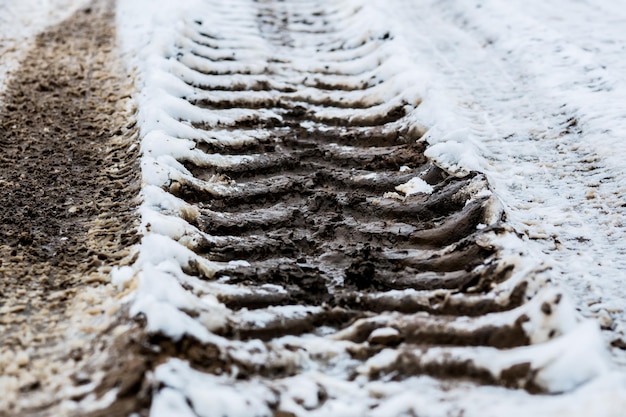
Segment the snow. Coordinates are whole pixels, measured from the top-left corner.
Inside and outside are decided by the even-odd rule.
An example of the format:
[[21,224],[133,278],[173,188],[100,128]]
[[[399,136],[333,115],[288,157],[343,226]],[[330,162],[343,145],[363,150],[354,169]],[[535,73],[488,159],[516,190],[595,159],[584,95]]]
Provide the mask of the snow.
[[[552,368],[553,377],[578,362],[568,355],[594,342],[593,351],[600,352],[602,344],[623,336],[625,320],[623,306],[626,245],[623,240],[624,214],[623,202],[624,182],[623,153],[626,145],[621,136],[626,127],[623,51],[626,47],[624,2],[555,1],[551,2],[444,1],[416,2],[394,0],[375,4],[381,14],[395,23],[394,32],[408,43],[414,63],[432,76],[429,91],[415,117],[430,129],[424,139],[431,145],[425,154],[451,174],[462,176],[474,169],[486,173],[496,195],[504,206],[508,222],[525,235],[524,240],[533,257],[552,267],[547,278],[572,297],[577,309],[605,326],[604,342],[596,331],[581,337]],[[624,366],[624,355],[614,350],[609,367]],[[610,387],[614,396],[625,396],[623,383]],[[607,359],[596,363],[598,369],[607,368]],[[607,410],[605,415],[618,415],[617,409]],[[568,385],[563,381],[552,380],[557,385]]]
[[[438,166],[446,171],[448,174],[459,177],[465,177],[472,171],[483,171],[481,162],[481,158],[475,150],[474,145],[467,140],[462,140],[468,138],[466,130],[455,131],[443,137],[441,142],[437,142],[428,148],[425,155]],[[430,135],[425,139],[430,142],[434,142]]]
[[395,187],[396,190],[402,192],[407,196],[413,195],[418,193],[431,194],[433,191],[433,187],[425,182],[424,180],[418,177],[414,177],[406,183],[399,185]]
[[324,310],[320,307],[314,307],[297,305],[295,306],[271,306],[265,309],[259,309],[253,310],[243,309],[238,312],[231,319],[231,320],[254,325],[254,327],[262,328],[265,325],[280,320],[292,318],[299,318],[304,317],[310,314],[322,312]]
[[[153,403],[151,415],[162,416],[194,415],[189,407],[202,417],[220,417],[224,416],[241,417],[270,417],[274,415],[267,405],[267,398],[271,399],[274,395],[270,390],[253,384],[233,384],[225,377],[210,376],[194,371],[183,361],[173,359],[156,369],[155,379],[167,386],[165,398],[158,397],[158,402]],[[185,401],[181,401],[181,392],[185,392],[189,405]]]
[[370,338],[379,338],[393,336],[399,335],[399,333],[396,329],[389,327],[385,327],[383,328],[378,328],[375,330],[370,334]]
[[[470,170],[479,170],[486,173],[498,198],[503,202],[509,222],[526,235],[528,243],[553,260],[552,279],[576,299],[577,306],[587,317],[600,318],[613,329],[604,336],[609,340],[623,336],[626,317],[620,303],[626,294],[621,283],[626,269],[624,240],[625,210],[621,200],[625,190],[623,160],[626,144],[622,138],[626,123],[623,50],[626,46],[625,9],[616,2],[559,1],[543,2],[452,1],[412,3],[395,0],[377,6],[383,15],[397,23],[395,32],[408,43],[414,62],[432,76],[429,94],[417,112],[424,124],[432,126],[425,138],[431,145],[426,154],[453,175],[464,175]],[[617,351],[619,363],[626,363],[626,359]],[[419,25],[405,24],[411,20],[420,21]]]
[[[382,382],[359,379],[352,381],[342,381],[314,371],[274,381],[271,391],[256,379],[233,386],[228,378],[201,373],[190,368],[188,364],[177,359],[172,359],[157,368],[154,376],[155,382],[166,386],[152,404],[151,415],[192,415],[190,405],[201,415],[256,416],[271,415],[262,400],[271,401],[275,392],[282,392],[280,408],[298,415],[381,416],[420,414],[433,417],[455,415],[461,410],[465,410],[463,415],[477,417],[494,417],[504,415],[516,417],[523,417],[532,414],[551,416],[564,415],[575,417],[591,416],[620,417],[625,403],[624,397],[611,397],[611,391],[617,386],[626,386],[626,379],[621,375],[610,373],[603,379],[597,379],[573,392],[557,396],[534,396],[522,391],[513,391],[490,387],[477,387],[462,386],[463,389],[441,390],[437,381],[427,377],[419,377],[399,382],[388,381]],[[320,405],[317,392],[320,386],[328,387],[328,398]],[[385,355],[394,354],[390,349],[380,353],[380,364],[391,361],[391,357],[383,359]],[[380,402],[381,397],[387,401]]]

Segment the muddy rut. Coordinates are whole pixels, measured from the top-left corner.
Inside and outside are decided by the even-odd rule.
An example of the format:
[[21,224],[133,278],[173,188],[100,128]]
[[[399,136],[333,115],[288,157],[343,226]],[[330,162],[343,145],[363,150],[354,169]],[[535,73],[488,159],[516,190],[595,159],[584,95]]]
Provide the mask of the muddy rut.
[[0,218],[0,388],[0,415],[63,415],[63,401],[84,398],[100,380],[111,359],[112,326],[124,333],[124,325],[118,326],[117,305],[107,275],[112,266],[122,263],[137,238],[135,209],[139,183],[135,132],[129,124],[129,84],[115,54],[114,4],[97,0],[67,20],[39,35],[8,83],[0,104],[0,200],[2,207]]

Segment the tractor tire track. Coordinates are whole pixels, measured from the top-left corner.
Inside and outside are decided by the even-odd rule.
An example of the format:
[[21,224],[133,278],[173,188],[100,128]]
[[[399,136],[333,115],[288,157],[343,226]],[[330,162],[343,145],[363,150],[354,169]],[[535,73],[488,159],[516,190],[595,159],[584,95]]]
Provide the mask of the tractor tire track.
[[345,3],[260,1],[208,2],[202,10],[193,11],[150,73],[138,110],[143,134],[143,248],[135,265],[118,271],[117,283],[133,292],[131,311],[147,329],[141,347],[155,373],[145,377],[152,390],[152,414],[175,410],[186,415],[206,415],[209,392],[223,393],[211,399],[210,409],[227,416],[245,408],[255,415],[317,415],[358,396],[360,415],[373,415],[387,395],[371,391],[378,381],[400,381],[409,387],[421,376],[522,389],[532,393],[557,392],[570,388],[546,382],[549,365],[537,365],[532,358],[552,354],[575,320],[574,308],[543,279],[541,267],[523,267],[518,254],[505,254],[497,239],[514,239],[514,232],[505,223],[485,176],[475,171],[463,177],[450,176],[425,157],[424,129],[412,118],[422,101],[418,89],[405,87],[414,77],[389,29],[360,27],[368,8]]
[[127,263],[131,248],[137,241],[136,197],[139,185],[137,131],[130,124],[129,97],[133,88],[124,77],[115,50],[114,8],[112,2],[94,1],[61,23],[41,33],[7,84],[0,105],[0,201],[3,209],[0,224],[0,415],[13,416],[80,414],[94,405],[91,392],[117,362],[116,339],[134,327],[120,309],[108,277],[111,267]]

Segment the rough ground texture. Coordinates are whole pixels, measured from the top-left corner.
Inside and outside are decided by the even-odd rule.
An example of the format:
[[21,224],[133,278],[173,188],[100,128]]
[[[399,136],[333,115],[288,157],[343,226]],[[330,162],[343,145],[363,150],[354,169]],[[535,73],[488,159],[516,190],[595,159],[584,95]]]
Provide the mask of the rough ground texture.
[[116,58],[113,19],[114,10],[111,2],[97,1],[37,37],[36,42],[8,83],[0,107],[0,199],[2,206],[0,219],[0,415],[62,415],[72,409],[62,401],[82,399],[102,377],[111,353],[112,325],[116,321],[116,333],[123,333],[126,327],[117,322],[117,306],[106,275],[111,267],[124,261],[136,239],[134,210],[138,184],[136,136],[129,121],[128,96],[130,89]]

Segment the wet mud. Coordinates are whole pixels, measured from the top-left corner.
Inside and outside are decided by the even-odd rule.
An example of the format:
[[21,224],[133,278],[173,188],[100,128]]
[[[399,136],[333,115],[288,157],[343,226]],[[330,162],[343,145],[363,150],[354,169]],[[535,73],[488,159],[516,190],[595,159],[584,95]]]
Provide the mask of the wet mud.
[[123,320],[107,275],[111,267],[128,262],[129,250],[138,240],[136,211],[139,180],[136,130],[130,122],[132,114],[128,99],[133,90],[115,53],[114,2],[95,1],[60,24],[40,34],[9,81],[0,101],[0,323],[0,384],[2,392],[0,416],[66,415],[61,402],[85,398],[84,387],[97,382],[107,362],[119,359],[110,357],[114,328],[120,334],[131,329]]

